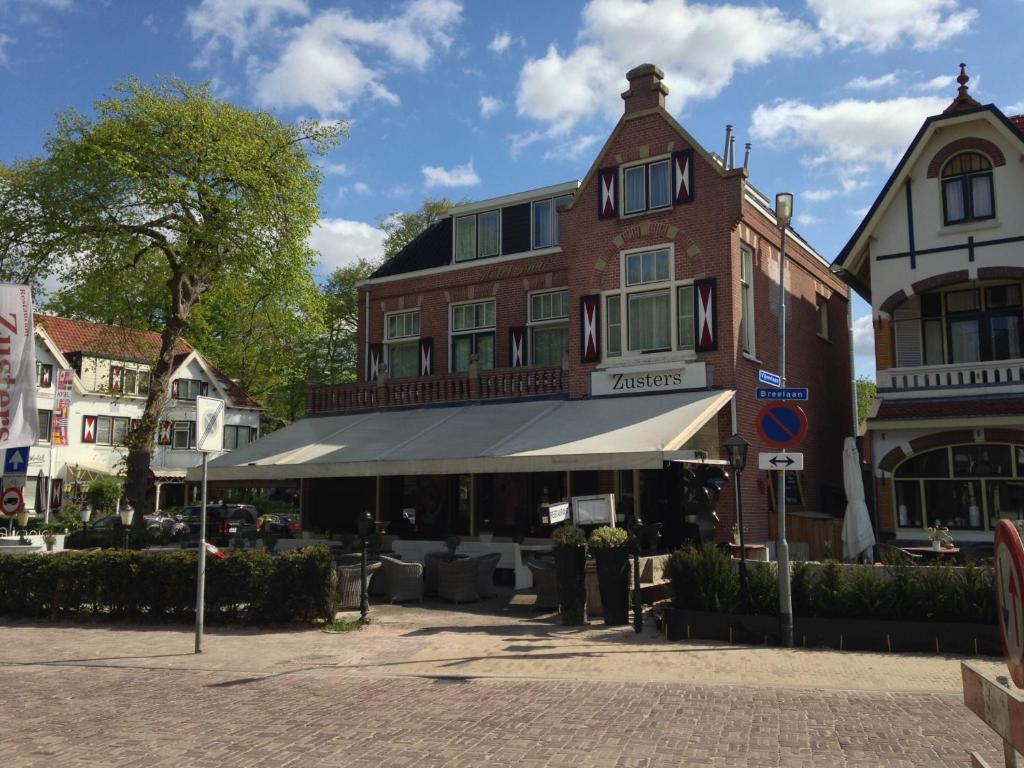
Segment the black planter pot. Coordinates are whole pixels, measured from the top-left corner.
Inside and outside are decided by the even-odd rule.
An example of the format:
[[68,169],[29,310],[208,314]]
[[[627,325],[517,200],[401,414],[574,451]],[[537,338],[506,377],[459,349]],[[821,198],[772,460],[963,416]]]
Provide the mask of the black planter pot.
[[593,550],[595,559],[604,620],[605,625],[624,625],[628,623],[629,596],[628,589],[629,548],[624,546],[611,548],[598,548]]
[[584,624],[586,620],[586,593],[585,578],[586,548],[582,546],[567,546],[561,545],[554,547],[559,608],[563,624],[573,626]]

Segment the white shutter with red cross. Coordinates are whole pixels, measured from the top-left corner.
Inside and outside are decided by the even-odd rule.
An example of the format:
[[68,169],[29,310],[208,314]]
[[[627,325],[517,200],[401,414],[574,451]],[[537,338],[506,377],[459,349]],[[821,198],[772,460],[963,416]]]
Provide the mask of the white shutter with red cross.
[[700,352],[717,350],[717,327],[716,282],[713,277],[694,281],[694,294],[695,310],[694,314],[696,337],[696,351]]
[[420,376],[429,376],[432,374],[433,352],[433,338],[422,338],[419,340],[420,372]]
[[597,176],[599,188],[598,203],[598,219],[617,217],[617,189],[618,167],[610,167],[599,170]]
[[53,366],[49,364],[39,364],[39,375],[38,386],[42,388],[50,388],[52,381],[52,372]]
[[82,443],[95,443],[96,439],[96,416],[91,416],[85,415],[83,418]]
[[581,362],[587,363],[592,362],[598,362],[600,357],[600,342],[599,335],[600,321],[599,314],[600,296],[595,294],[581,297]]
[[122,390],[123,366],[110,366],[110,390],[113,392],[119,392]]
[[679,204],[692,203],[694,194],[693,185],[693,150],[684,150],[673,154],[672,158],[673,172],[673,204]]
[[158,433],[158,445],[170,445],[172,440],[171,438],[172,422],[168,420],[160,421]]
[[381,371],[383,354],[383,345],[379,343],[369,345],[367,365],[367,381],[373,381],[377,379]]
[[526,365],[525,343],[526,331],[525,327],[520,326],[509,329],[510,351],[510,367],[522,367]]

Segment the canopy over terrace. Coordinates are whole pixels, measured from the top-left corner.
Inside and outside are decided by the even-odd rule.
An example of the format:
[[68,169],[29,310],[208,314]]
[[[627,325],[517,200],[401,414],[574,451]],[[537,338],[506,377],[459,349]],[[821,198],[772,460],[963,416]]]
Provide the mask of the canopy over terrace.
[[[209,462],[210,481],[250,482],[310,478],[541,472],[585,470],[660,469],[664,462],[679,457],[689,441],[733,398],[733,390],[706,390],[644,396],[480,404],[310,417]],[[188,474],[189,481],[200,480],[202,470],[193,467]]]

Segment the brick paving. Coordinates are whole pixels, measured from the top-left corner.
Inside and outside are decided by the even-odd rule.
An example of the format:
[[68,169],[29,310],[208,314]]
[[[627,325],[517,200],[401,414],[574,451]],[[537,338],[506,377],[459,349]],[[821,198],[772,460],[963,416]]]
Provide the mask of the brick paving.
[[[0,628],[0,688],[7,725],[0,732],[4,768],[124,766],[150,767],[293,766],[502,766],[588,768],[875,766],[888,768],[967,766],[966,750],[977,749],[994,764],[1001,764],[997,739],[960,702],[957,659],[744,648],[717,644],[666,643],[650,634],[638,638],[619,629],[565,630],[545,621],[423,609],[379,611],[377,624],[362,632],[333,635],[315,631],[257,632],[216,628],[207,638],[205,654],[193,656],[188,629],[16,624]],[[736,685],[745,675],[757,683]]]

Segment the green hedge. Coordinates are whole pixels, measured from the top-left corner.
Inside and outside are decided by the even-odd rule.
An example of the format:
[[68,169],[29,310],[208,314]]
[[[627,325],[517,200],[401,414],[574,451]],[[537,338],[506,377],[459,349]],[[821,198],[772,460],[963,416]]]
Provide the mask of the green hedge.
[[[794,616],[977,623],[995,623],[996,611],[993,572],[991,565],[945,566],[923,566],[845,567],[834,560],[824,563],[794,562],[791,566],[791,593]],[[675,606],[685,609],[737,614],[742,611],[737,563],[722,549],[708,547],[701,550],[691,548],[676,550],[666,563],[665,574],[671,582]],[[749,613],[757,615],[774,615],[779,612],[776,563],[752,563],[748,561]]]
[[[196,552],[156,552],[113,550],[81,552],[68,551],[47,555],[0,555],[0,615],[30,617],[106,615],[152,622],[193,619],[196,593]],[[205,596],[207,621],[229,620],[260,624],[334,619],[336,577],[332,557],[325,547],[313,547],[275,556],[263,551],[228,553],[224,560],[208,557]]]

